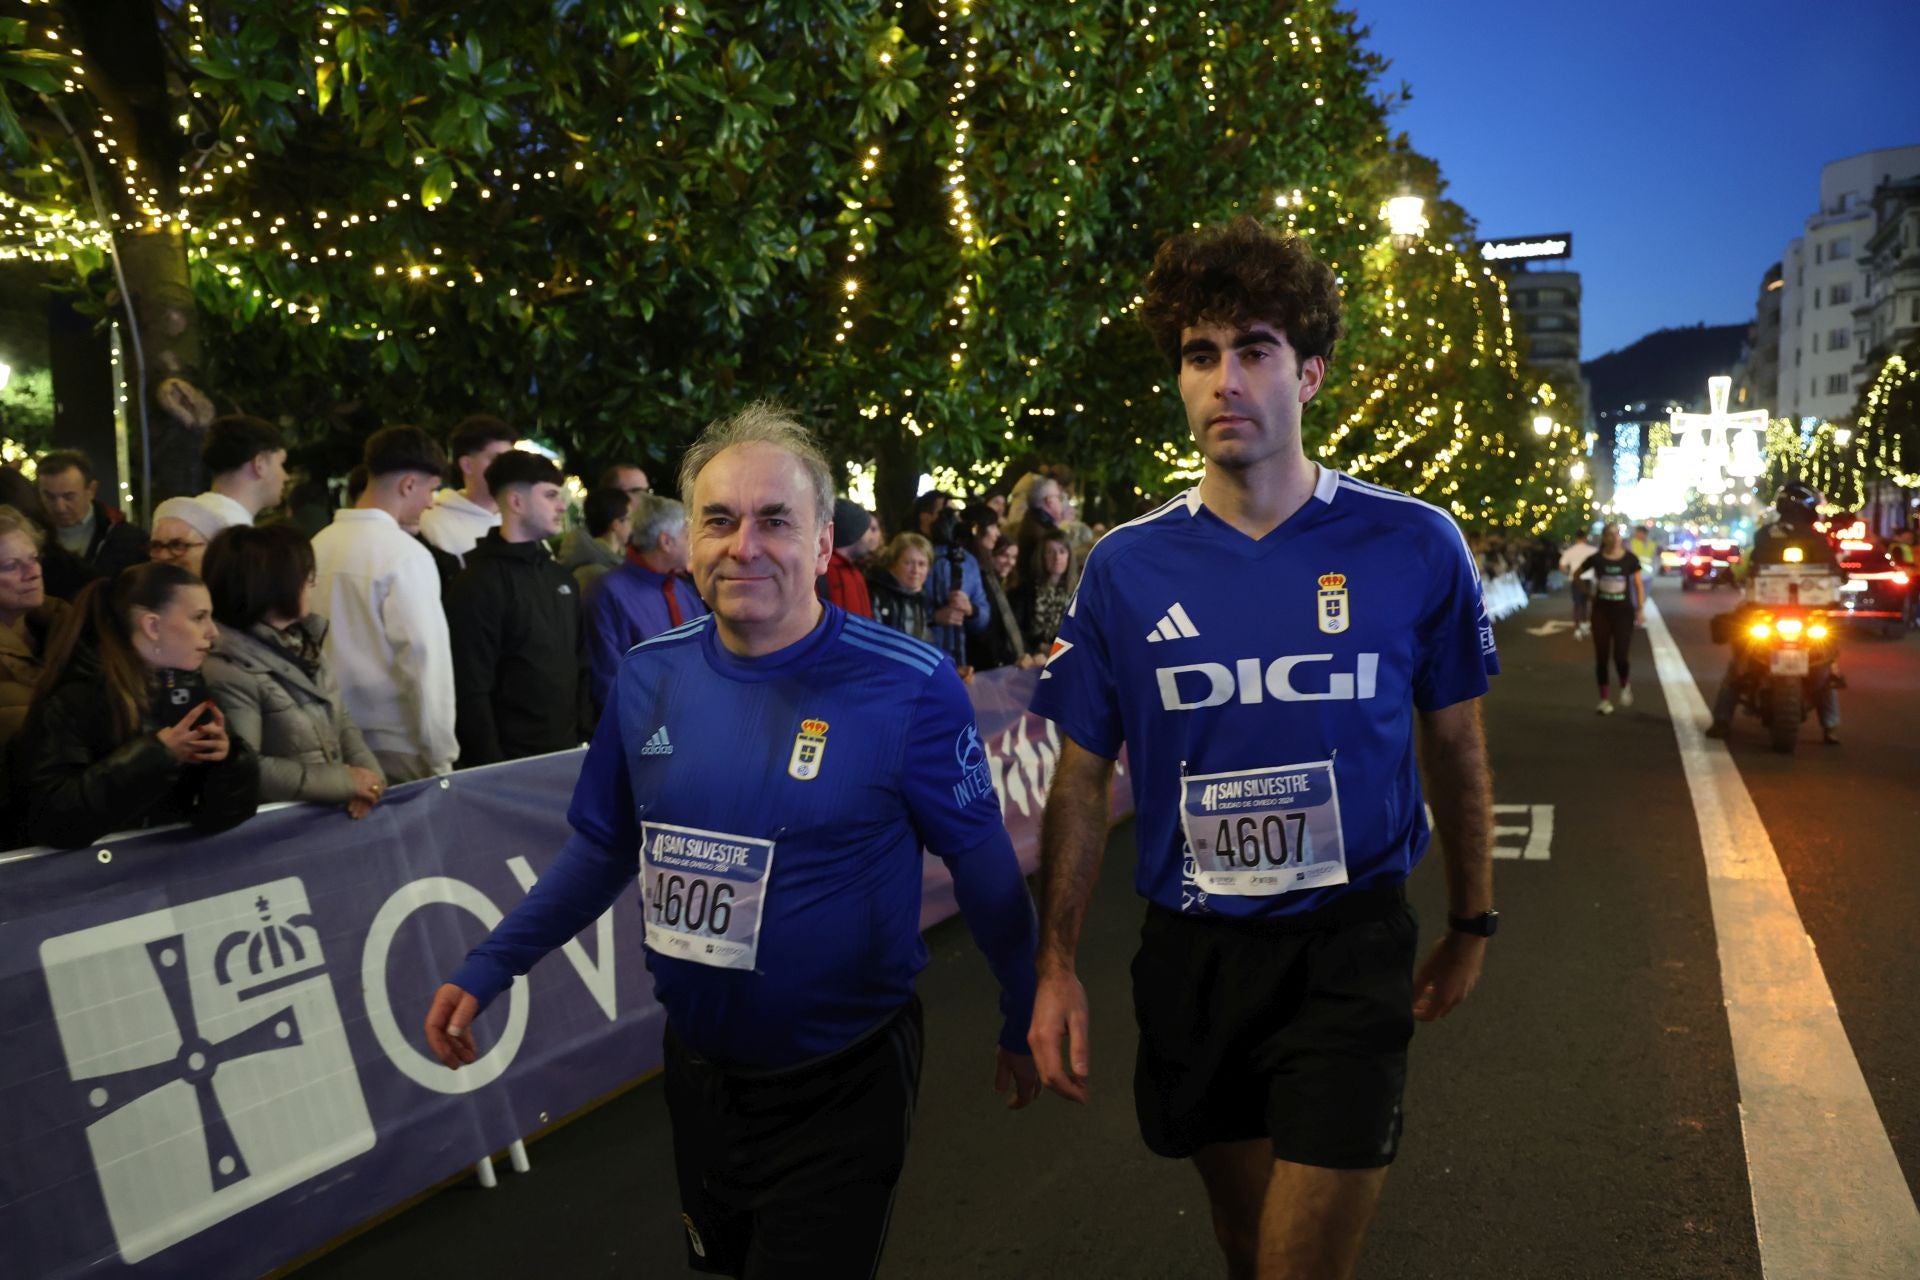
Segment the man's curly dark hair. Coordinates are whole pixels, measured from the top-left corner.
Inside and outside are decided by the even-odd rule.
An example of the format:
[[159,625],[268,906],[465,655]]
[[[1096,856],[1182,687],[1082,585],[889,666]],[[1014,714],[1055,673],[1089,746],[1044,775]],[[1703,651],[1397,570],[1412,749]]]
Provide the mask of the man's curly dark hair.
[[1302,238],[1272,230],[1248,215],[1229,222],[1178,235],[1161,245],[1145,283],[1141,316],[1160,352],[1177,372],[1179,366],[1182,329],[1207,322],[1246,327],[1259,322],[1278,324],[1300,360],[1317,355],[1328,360],[1342,331],[1341,300],[1334,272],[1314,257]]

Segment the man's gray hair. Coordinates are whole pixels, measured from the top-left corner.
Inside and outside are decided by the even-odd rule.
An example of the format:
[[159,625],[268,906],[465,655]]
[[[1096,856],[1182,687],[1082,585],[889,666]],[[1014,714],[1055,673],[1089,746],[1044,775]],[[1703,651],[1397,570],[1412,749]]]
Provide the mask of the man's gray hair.
[[805,471],[813,493],[817,526],[823,527],[832,521],[835,504],[835,490],[831,467],[810,434],[789,408],[772,401],[757,401],[729,417],[711,422],[685,453],[680,469],[679,485],[684,503],[692,507],[694,482],[701,471],[723,450],[738,445],[762,444],[772,446],[793,455]]
[[671,498],[650,493],[635,494],[631,508],[629,544],[642,552],[656,549],[660,535],[664,533],[684,529],[687,523],[686,509],[682,503]]

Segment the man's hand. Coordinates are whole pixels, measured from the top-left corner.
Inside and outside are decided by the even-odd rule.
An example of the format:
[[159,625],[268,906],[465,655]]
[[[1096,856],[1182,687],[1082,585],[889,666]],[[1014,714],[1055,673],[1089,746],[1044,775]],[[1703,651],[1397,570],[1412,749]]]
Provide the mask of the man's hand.
[[931,620],[934,624],[944,626],[960,626],[963,622],[966,615],[951,605],[947,605],[934,610],[931,616]]
[[1008,1110],[1023,1109],[1037,1098],[1041,1090],[1040,1079],[1033,1056],[1013,1053],[1003,1048],[996,1048],[995,1091],[1005,1099]]
[[963,590],[956,589],[951,591],[948,598],[947,607],[959,613],[962,618],[971,616],[974,611],[972,603]]
[[1073,973],[1054,973],[1040,977],[1028,1037],[1040,1082],[1067,1100],[1083,1103],[1088,1099],[1086,1084],[1090,1071],[1088,1007],[1084,987]]
[[475,997],[449,982],[441,986],[436,993],[425,1021],[425,1034],[430,1048],[438,1059],[451,1070],[458,1070],[461,1065],[475,1061],[478,1056],[470,1034],[471,1023],[479,1012],[479,1004]]
[[1450,930],[1436,946],[1415,976],[1413,1015],[1419,1021],[1436,1021],[1446,1016],[1465,1000],[1476,984],[1481,974],[1487,943],[1485,938]]

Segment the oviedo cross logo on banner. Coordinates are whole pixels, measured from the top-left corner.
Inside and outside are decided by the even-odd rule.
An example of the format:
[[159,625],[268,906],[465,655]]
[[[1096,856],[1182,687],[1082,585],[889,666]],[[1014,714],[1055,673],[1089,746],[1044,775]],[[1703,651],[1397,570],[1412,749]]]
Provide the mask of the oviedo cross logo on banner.
[[87,1121],[86,1138],[123,1260],[132,1264],[373,1148],[375,1136],[301,880],[288,878],[47,939],[39,953],[70,1078]]
[[1339,634],[1346,631],[1350,624],[1350,608],[1345,574],[1329,572],[1318,579],[1319,590],[1317,594],[1319,631],[1328,634]]

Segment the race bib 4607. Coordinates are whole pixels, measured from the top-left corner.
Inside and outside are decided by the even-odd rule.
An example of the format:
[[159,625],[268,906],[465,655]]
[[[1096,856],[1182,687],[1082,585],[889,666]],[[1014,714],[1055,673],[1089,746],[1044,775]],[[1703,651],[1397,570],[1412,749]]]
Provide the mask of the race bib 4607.
[[755,963],[766,890],[775,845],[769,840],[657,823],[642,824],[641,881],[648,948],[660,954],[722,968],[752,970]]
[[1196,883],[1205,893],[1241,896],[1270,896],[1348,882],[1339,804],[1331,760],[1182,777],[1182,821],[1196,865]]

